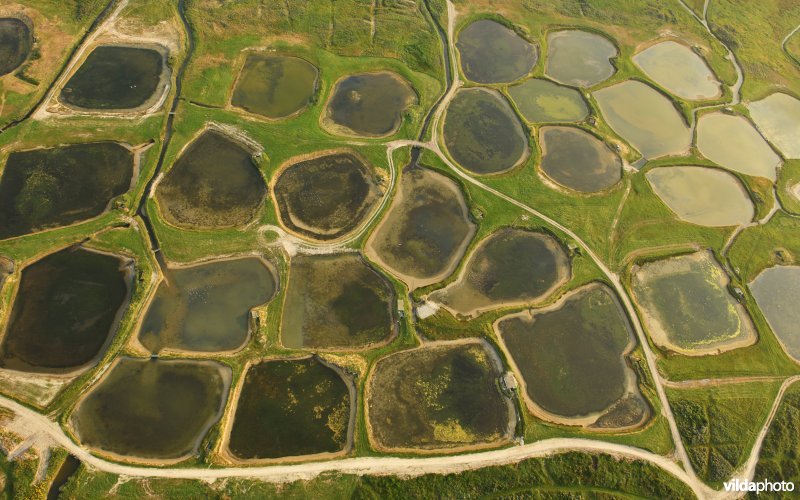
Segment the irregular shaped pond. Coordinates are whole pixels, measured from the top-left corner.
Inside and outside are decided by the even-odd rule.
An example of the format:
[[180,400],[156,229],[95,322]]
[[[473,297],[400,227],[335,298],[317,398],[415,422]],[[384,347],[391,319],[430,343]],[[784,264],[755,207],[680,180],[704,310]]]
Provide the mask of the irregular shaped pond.
[[79,440],[82,444],[121,456],[154,459],[176,460],[196,453],[201,441],[210,428],[221,416],[226,400],[231,377],[230,369],[220,363],[209,361],[162,360],[120,358],[105,377],[79,403],[71,419]]
[[387,214],[368,241],[366,250],[370,258],[402,278],[411,289],[437,282],[452,272],[476,230],[476,226],[470,220],[463,193],[456,182],[445,176],[425,168],[405,168],[402,174],[398,191]]
[[574,89],[556,84],[543,79],[531,79],[507,89],[525,119],[531,122],[580,122],[589,115],[589,108],[580,93]]
[[647,171],[646,176],[656,194],[681,219],[704,226],[725,226],[745,224],[753,220],[755,212],[752,202],[746,190],[736,177],[724,171],[718,169],[689,166],[668,166]]
[[564,250],[552,236],[518,229],[503,229],[494,233],[482,241],[470,257],[457,281],[445,288],[431,294],[431,299],[442,303],[455,312],[466,315],[473,315],[488,310],[506,306],[530,303],[546,297],[569,278],[570,273],[569,260]]
[[348,253],[312,256],[299,255],[292,258],[283,312],[281,332],[283,345],[289,348],[358,348],[387,340],[392,335],[394,328],[395,293],[391,283],[366,263],[359,253]]
[[14,301],[2,346],[2,366],[9,369],[31,372],[60,373],[69,372],[86,365],[94,360],[111,340],[128,299],[131,274],[120,258],[87,250],[80,247],[70,247],[47,256],[23,269],[18,292]]
[[547,176],[566,188],[586,193],[592,193],[604,190],[616,184],[622,177],[622,162],[618,155],[609,148],[605,143],[586,131],[572,127],[544,127],[539,130],[542,152],[542,160],[541,167]]
[[339,373],[313,357],[304,359],[265,361],[250,367],[247,371],[235,413],[230,436],[229,448],[233,455],[241,459],[264,459],[339,452],[349,445],[349,434],[354,415],[351,411],[351,394],[347,384]]
[[800,362],[800,310],[797,306],[797,298],[800,294],[800,267],[788,266],[778,266],[764,270],[750,285],[750,289],[759,307],[764,314],[772,329],[781,342],[788,354],[796,360]]
[[748,104],[750,115],[758,128],[767,139],[780,150],[784,157],[792,159],[800,159],[800,101],[788,94],[777,92],[759,101],[753,102]]
[[155,353],[164,348],[206,352],[227,351],[241,348],[248,338],[250,310],[271,300],[277,288],[275,277],[260,258],[251,257],[202,264],[184,268],[170,269],[161,283],[140,327],[139,339],[143,346]]
[[609,78],[615,73],[615,69],[610,60],[619,53],[613,43],[606,38],[596,34],[578,30],[566,30],[548,34],[548,54],[545,72],[548,76],[561,83],[581,87],[591,87]]
[[392,135],[399,129],[406,109],[417,102],[417,96],[413,88],[397,74],[389,72],[355,74],[345,78],[336,84],[326,110],[326,117],[324,122],[337,132],[343,132],[347,135],[357,135],[375,137]]
[[739,116],[734,116],[719,112],[704,115],[699,119],[697,127],[697,146],[701,154],[710,160],[728,169],[748,175],[763,177],[774,181],[776,177],[776,169],[780,163],[780,159],[746,118]]
[[156,197],[166,219],[172,224],[208,228],[218,228],[243,225],[252,220],[265,198],[267,189],[263,179],[248,150],[238,143],[219,132],[207,129],[187,147],[156,188]]
[[526,156],[528,149],[528,136],[510,105],[500,93],[490,89],[473,88],[459,91],[448,105],[443,131],[445,145],[455,160],[464,168],[474,173],[481,174],[499,173],[511,169]]
[[273,190],[281,219],[284,225],[295,232],[320,240],[329,240],[341,237],[358,227],[373,209],[380,196],[380,190],[376,183],[376,174],[371,166],[357,155],[350,153],[338,153],[326,155],[292,164],[280,173]]
[[319,72],[315,66],[302,58],[282,56],[272,56],[261,54],[248,54],[232,95],[232,104],[253,113],[273,119],[284,118],[298,113],[311,103],[316,92]]
[[475,82],[488,84],[495,83],[506,83],[514,81],[529,73],[538,60],[538,52],[536,46],[528,42],[512,30],[497,22],[483,18],[470,24],[459,32],[456,45],[459,53],[462,70],[467,78]]
[[33,43],[33,36],[31,30],[26,23],[19,19],[15,18],[0,18],[0,76],[11,73],[16,69],[26,60],[30,53]]
[[711,99],[721,96],[721,85],[708,65],[705,60],[688,47],[674,41],[665,41],[654,45],[637,54],[633,58],[634,63],[655,82],[682,99],[691,100]]
[[608,124],[646,158],[651,159],[667,155],[679,154],[688,150],[692,139],[691,130],[669,99],[649,86],[637,81],[630,80],[593,92],[599,107]]

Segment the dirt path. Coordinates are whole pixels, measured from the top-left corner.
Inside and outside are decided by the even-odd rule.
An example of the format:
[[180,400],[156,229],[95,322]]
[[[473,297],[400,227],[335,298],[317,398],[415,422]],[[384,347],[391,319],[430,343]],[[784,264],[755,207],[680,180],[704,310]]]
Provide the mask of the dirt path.
[[713,379],[700,379],[676,381],[663,380],[664,387],[679,389],[687,389],[711,387],[716,387],[726,385],[732,385],[755,382],[774,382],[780,380],[785,380],[785,377],[777,376],[751,376],[749,377],[737,377]]

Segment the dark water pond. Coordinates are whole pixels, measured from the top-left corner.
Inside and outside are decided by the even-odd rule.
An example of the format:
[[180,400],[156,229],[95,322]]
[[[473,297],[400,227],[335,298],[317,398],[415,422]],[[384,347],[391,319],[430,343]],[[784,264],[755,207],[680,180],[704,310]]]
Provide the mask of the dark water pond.
[[388,72],[358,74],[347,77],[337,83],[329,103],[327,113],[332,122],[356,135],[373,136],[383,136],[393,134],[401,125],[404,111],[418,99],[412,87],[398,75]]
[[459,32],[456,45],[460,56],[462,70],[467,78],[478,83],[505,83],[514,81],[526,75],[531,70],[538,60],[538,52],[536,47],[502,24],[491,20],[483,19],[472,23]]
[[295,114],[310,104],[316,92],[319,72],[315,66],[302,58],[281,56],[271,56],[260,54],[250,54],[247,58],[232,95],[232,104],[253,113],[274,119],[283,118]]
[[543,154],[541,168],[549,177],[564,187],[586,193],[598,192],[608,188],[619,182],[622,176],[622,160],[605,143],[586,131],[573,127],[545,127],[540,130],[541,145]]
[[30,29],[22,20],[15,18],[0,18],[0,76],[10,73],[20,66],[27,58],[30,53],[33,43],[33,37]]

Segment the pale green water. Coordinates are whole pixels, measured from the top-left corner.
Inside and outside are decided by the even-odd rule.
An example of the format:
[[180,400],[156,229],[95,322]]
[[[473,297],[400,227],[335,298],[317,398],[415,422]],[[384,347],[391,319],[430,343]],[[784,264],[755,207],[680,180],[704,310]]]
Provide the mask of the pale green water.
[[786,94],[778,92],[771,95],[762,100],[750,103],[748,107],[751,117],[762,134],[783,153],[784,157],[794,159],[800,158],[800,100]]
[[779,158],[748,120],[741,116],[733,116],[718,112],[701,116],[697,128],[697,146],[701,154],[710,160],[731,170],[747,175],[764,177],[774,181],[776,177],[776,169],[780,162]]
[[700,100],[718,97],[721,93],[720,84],[705,61],[688,47],[673,41],[665,41],[652,46],[637,54],[633,57],[633,61],[654,81],[678,97],[689,100]]
[[589,112],[588,106],[581,95],[577,90],[542,79],[531,79],[509,88],[509,93],[525,119],[531,122],[578,122],[586,118]]
[[590,87],[607,79],[615,73],[615,69],[610,61],[618,52],[614,44],[604,37],[596,34],[577,30],[568,30],[551,33],[548,37],[548,57],[545,73],[555,80],[568,85],[584,87]]

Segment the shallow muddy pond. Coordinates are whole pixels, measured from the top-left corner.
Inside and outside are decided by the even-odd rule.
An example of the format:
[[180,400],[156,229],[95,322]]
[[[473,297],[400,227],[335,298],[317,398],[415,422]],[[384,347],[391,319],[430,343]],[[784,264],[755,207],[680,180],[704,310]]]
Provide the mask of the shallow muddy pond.
[[486,174],[499,173],[510,169],[519,163],[527,153],[528,145],[528,135],[510,105],[498,91],[487,89],[474,88],[460,90],[448,105],[443,131],[445,145],[452,156],[462,167],[476,174]]
[[633,58],[634,63],[641,68],[643,72],[658,84],[680,98],[688,100],[698,100],[714,98],[721,95],[721,85],[704,59],[687,46],[673,41],[664,41],[648,48],[637,54]]
[[206,130],[187,147],[156,188],[156,197],[166,219],[172,224],[208,228],[217,228],[244,225],[252,219],[263,202],[267,193],[266,185],[248,150],[242,145],[218,131]]
[[617,56],[618,52],[613,43],[603,36],[588,32],[577,30],[567,30],[552,33],[548,35],[548,56],[545,72],[548,76],[561,83],[574,86],[585,87],[591,87],[609,78],[615,73],[615,69],[611,62],[611,58]]
[[371,258],[401,277],[412,289],[438,281],[450,273],[465,250],[469,241],[475,233],[477,227],[470,220],[464,196],[458,184],[448,177],[425,168],[414,167],[403,170],[398,191],[387,214],[368,242],[367,250]]
[[758,128],[769,141],[779,149],[786,158],[795,159],[800,158],[800,100],[781,92],[772,94],[764,99],[748,104],[750,115]]
[[136,108],[143,105],[152,98],[161,83],[164,61],[162,54],[156,50],[142,47],[116,46],[107,45],[95,48],[67,82],[61,91],[60,98],[66,104],[80,108],[108,110]]
[[346,448],[351,421],[351,409],[350,392],[346,383],[336,371],[312,357],[304,359],[265,361],[248,368],[237,405],[230,436],[229,449],[234,456],[241,459],[264,459],[338,452]]
[[390,282],[365,262],[359,253],[313,255],[313,256],[300,255],[292,257],[282,320],[281,334],[283,345],[289,348],[357,348],[387,340],[392,335],[394,328],[395,292]]
[[581,94],[577,90],[542,79],[531,79],[509,88],[509,93],[525,119],[531,122],[580,122],[589,115],[589,109]]
[[417,96],[413,88],[397,74],[389,72],[354,74],[341,80],[335,86],[326,111],[326,121],[330,120],[335,131],[341,129],[348,134],[368,136],[384,136],[393,134],[401,126],[405,110],[417,102]]
[[96,358],[115,332],[123,307],[127,304],[130,272],[120,258],[87,250],[80,247],[70,247],[47,256],[23,269],[18,292],[13,304],[7,329],[2,346],[2,367],[29,372],[68,372],[84,366]]
[[570,265],[568,257],[558,241],[549,235],[516,229],[502,229],[482,241],[470,257],[458,280],[444,289],[435,292],[429,297],[434,301],[443,303],[449,308],[461,314],[470,315],[483,311],[510,305],[529,303],[542,299],[567,280],[570,274]]
[[275,56],[260,54],[248,54],[232,95],[232,104],[253,113],[273,119],[285,118],[299,112],[311,103],[316,93],[319,72],[317,68],[306,60],[297,57]]
[[752,220],[755,212],[752,201],[744,187],[737,178],[727,172],[718,169],[690,166],[668,166],[647,171],[646,176],[656,194],[681,219],[696,224],[713,227],[746,224]]
[[583,417],[605,411],[632,391],[637,392],[634,373],[626,366],[624,356],[634,341],[631,327],[613,291],[604,285],[593,284],[569,295],[554,306],[541,310],[510,315],[500,319],[495,326],[525,383],[526,396],[539,407],[552,414],[569,418]]
[[470,24],[459,32],[456,45],[459,53],[462,70],[468,79],[478,83],[506,83],[514,81],[529,73],[538,60],[538,52],[536,46],[528,42],[511,29],[495,21],[483,19]]
[[163,360],[120,358],[106,376],[79,403],[71,418],[73,425],[81,443],[113,454],[150,459],[178,459],[195,453],[201,440],[212,425],[220,418],[226,399],[231,376],[230,369],[220,363],[209,361]]
[[697,126],[697,146],[701,154],[710,160],[726,168],[746,175],[763,177],[774,181],[776,177],[776,170],[780,163],[780,159],[749,121],[745,117],[729,115],[721,112],[715,112],[701,116]]
[[250,310],[267,302],[274,296],[277,286],[274,275],[259,258],[249,257],[233,260],[227,260],[168,270],[145,316],[139,332],[139,339],[143,346],[155,353],[164,348],[206,352],[227,351],[241,348],[248,338]]
[[633,270],[632,290],[650,336],[656,344],[666,349],[689,355],[712,354],[755,343],[756,334],[748,313],[734,298],[727,289],[729,278],[710,252],[699,252],[647,263]]
[[646,158],[651,159],[667,155],[683,153],[689,149],[692,138],[691,131],[680,114],[667,97],[645,84],[634,80],[630,80],[596,91],[594,94],[602,114],[610,126]]
[[788,354],[800,362],[800,310],[797,306],[797,297],[800,297],[800,267],[786,266],[778,266],[764,270],[750,285],[750,289],[759,307],[764,314],[770,326],[783,345]]
[[574,127],[543,127],[540,131],[542,154],[541,168],[546,175],[560,185],[579,192],[592,193],[607,189],[619,182],[622,176],[622,162],[618,155],[603,142],[590,133]]
[[0,239],[22,235],[50,228],[65,226],[92,218],[106,211],[112,199],[123,194],[130,188],[134,167],[133,155],[128,149],[117,143],[101,142],[16,152],[10,153],[0,179]]
[[472,344],[432,346],[394,354],[378,361],[368,383],[368,416],[374,440],[382,447],[391,449],[416,448],[450,448],[474,444],[500,441],[508,436],[508,428],[514,412],[513,408],[500,393],[497,381],[501,374],[499,363],[481,342]]
[[352,153],[336,153],[298,162],[290,166],[281,172],[274,186],[274,192],[280,216],[283,224],[292,230],[303,235],[322,240],[336,239],[354,230],[371,212],[380,196],[380,189],[377,184],[375,171],[365,160]]
[[0,18],[0,76],[10,73],[16,69],[26,60],[30,53],[33,43],[33,35],[28,25],[21,20],[16,18]]

